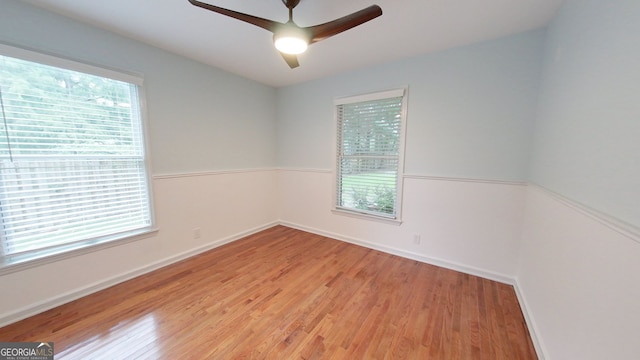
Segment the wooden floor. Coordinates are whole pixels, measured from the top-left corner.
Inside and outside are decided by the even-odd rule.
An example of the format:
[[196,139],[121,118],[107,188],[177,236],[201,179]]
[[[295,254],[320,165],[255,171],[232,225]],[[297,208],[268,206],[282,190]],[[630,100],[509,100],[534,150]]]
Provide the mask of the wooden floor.
[[57,359],[237,359],[241,358],[274,359],[537,359],[512,286],[507,285],[410,260],[296,230],[278,226],[195,257],[126,282],[0,329],[0,341],[53,341]]

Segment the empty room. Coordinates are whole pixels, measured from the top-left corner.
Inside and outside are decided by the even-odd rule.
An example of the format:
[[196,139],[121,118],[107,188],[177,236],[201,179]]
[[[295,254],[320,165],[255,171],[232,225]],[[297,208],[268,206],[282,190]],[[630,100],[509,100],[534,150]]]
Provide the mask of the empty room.
[[154,1],[0,0],[0,358],[113,359],[622,359],[640,359],[640,0],[554,0],[353,0],[158,0]]

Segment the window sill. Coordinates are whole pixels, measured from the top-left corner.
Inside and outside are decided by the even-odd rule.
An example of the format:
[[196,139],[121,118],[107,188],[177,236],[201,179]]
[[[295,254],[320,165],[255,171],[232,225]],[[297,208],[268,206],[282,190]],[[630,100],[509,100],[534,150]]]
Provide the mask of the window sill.
[[393,225],[400,226],[403,222],[398,218],[388,218],[374,215],[362,212],[353,211],[349,210],[337,209],[332,209],[331,211],[333,214],[371,221]]
[[0,275],[4,275],[15,272],[63,260],[65,259],[79,256],[111,247],[121,245],[150,237],[156,235],[159,229],[155,228],[133,231],[116,238],[108,238],[89,244],[76,244],[66,247],[33,254],[18,258],[0,259]]

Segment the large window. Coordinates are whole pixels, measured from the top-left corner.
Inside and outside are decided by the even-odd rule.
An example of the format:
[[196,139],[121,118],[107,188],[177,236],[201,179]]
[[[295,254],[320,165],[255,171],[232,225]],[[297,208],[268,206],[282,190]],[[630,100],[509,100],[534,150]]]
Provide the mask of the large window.
[[141,80],[136,77],[48,56],[2,46],[0,50],[0,254],[3,265],[21,262],[130,236],[150,231],[153,222],[138,87]]
[[343,211],[396,220],[400,218],[401,181],[403,158],[403,145],[405,126],[406,101],[405,90],[401,89],[340,99],[335,100],[336,120],[337,122],[335,208]]

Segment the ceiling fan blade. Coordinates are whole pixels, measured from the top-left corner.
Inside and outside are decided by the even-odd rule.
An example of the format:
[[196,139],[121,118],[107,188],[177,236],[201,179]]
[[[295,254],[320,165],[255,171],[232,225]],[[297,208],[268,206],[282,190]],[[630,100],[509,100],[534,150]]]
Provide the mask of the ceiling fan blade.
[[188,0],[191,4],[226,16],[228,16],[247,23],[254,25],[272,32],[274,32],[278,26],[282,25],[282,23],[275,21],[254,16],[219,7],[198,1],[194,0]]
[[359,11],[335,20],[322,24],[305,28],[303,28],[311,33],[311,39],[309,43],[310,44],[317,42],[355,27],[382,15],[382,9],[377,5],[373,5],[371,6]]
[[281,52],[280,53],[291,69],[293,69],[299,66],[299,63],[296,55],[288,54]]

